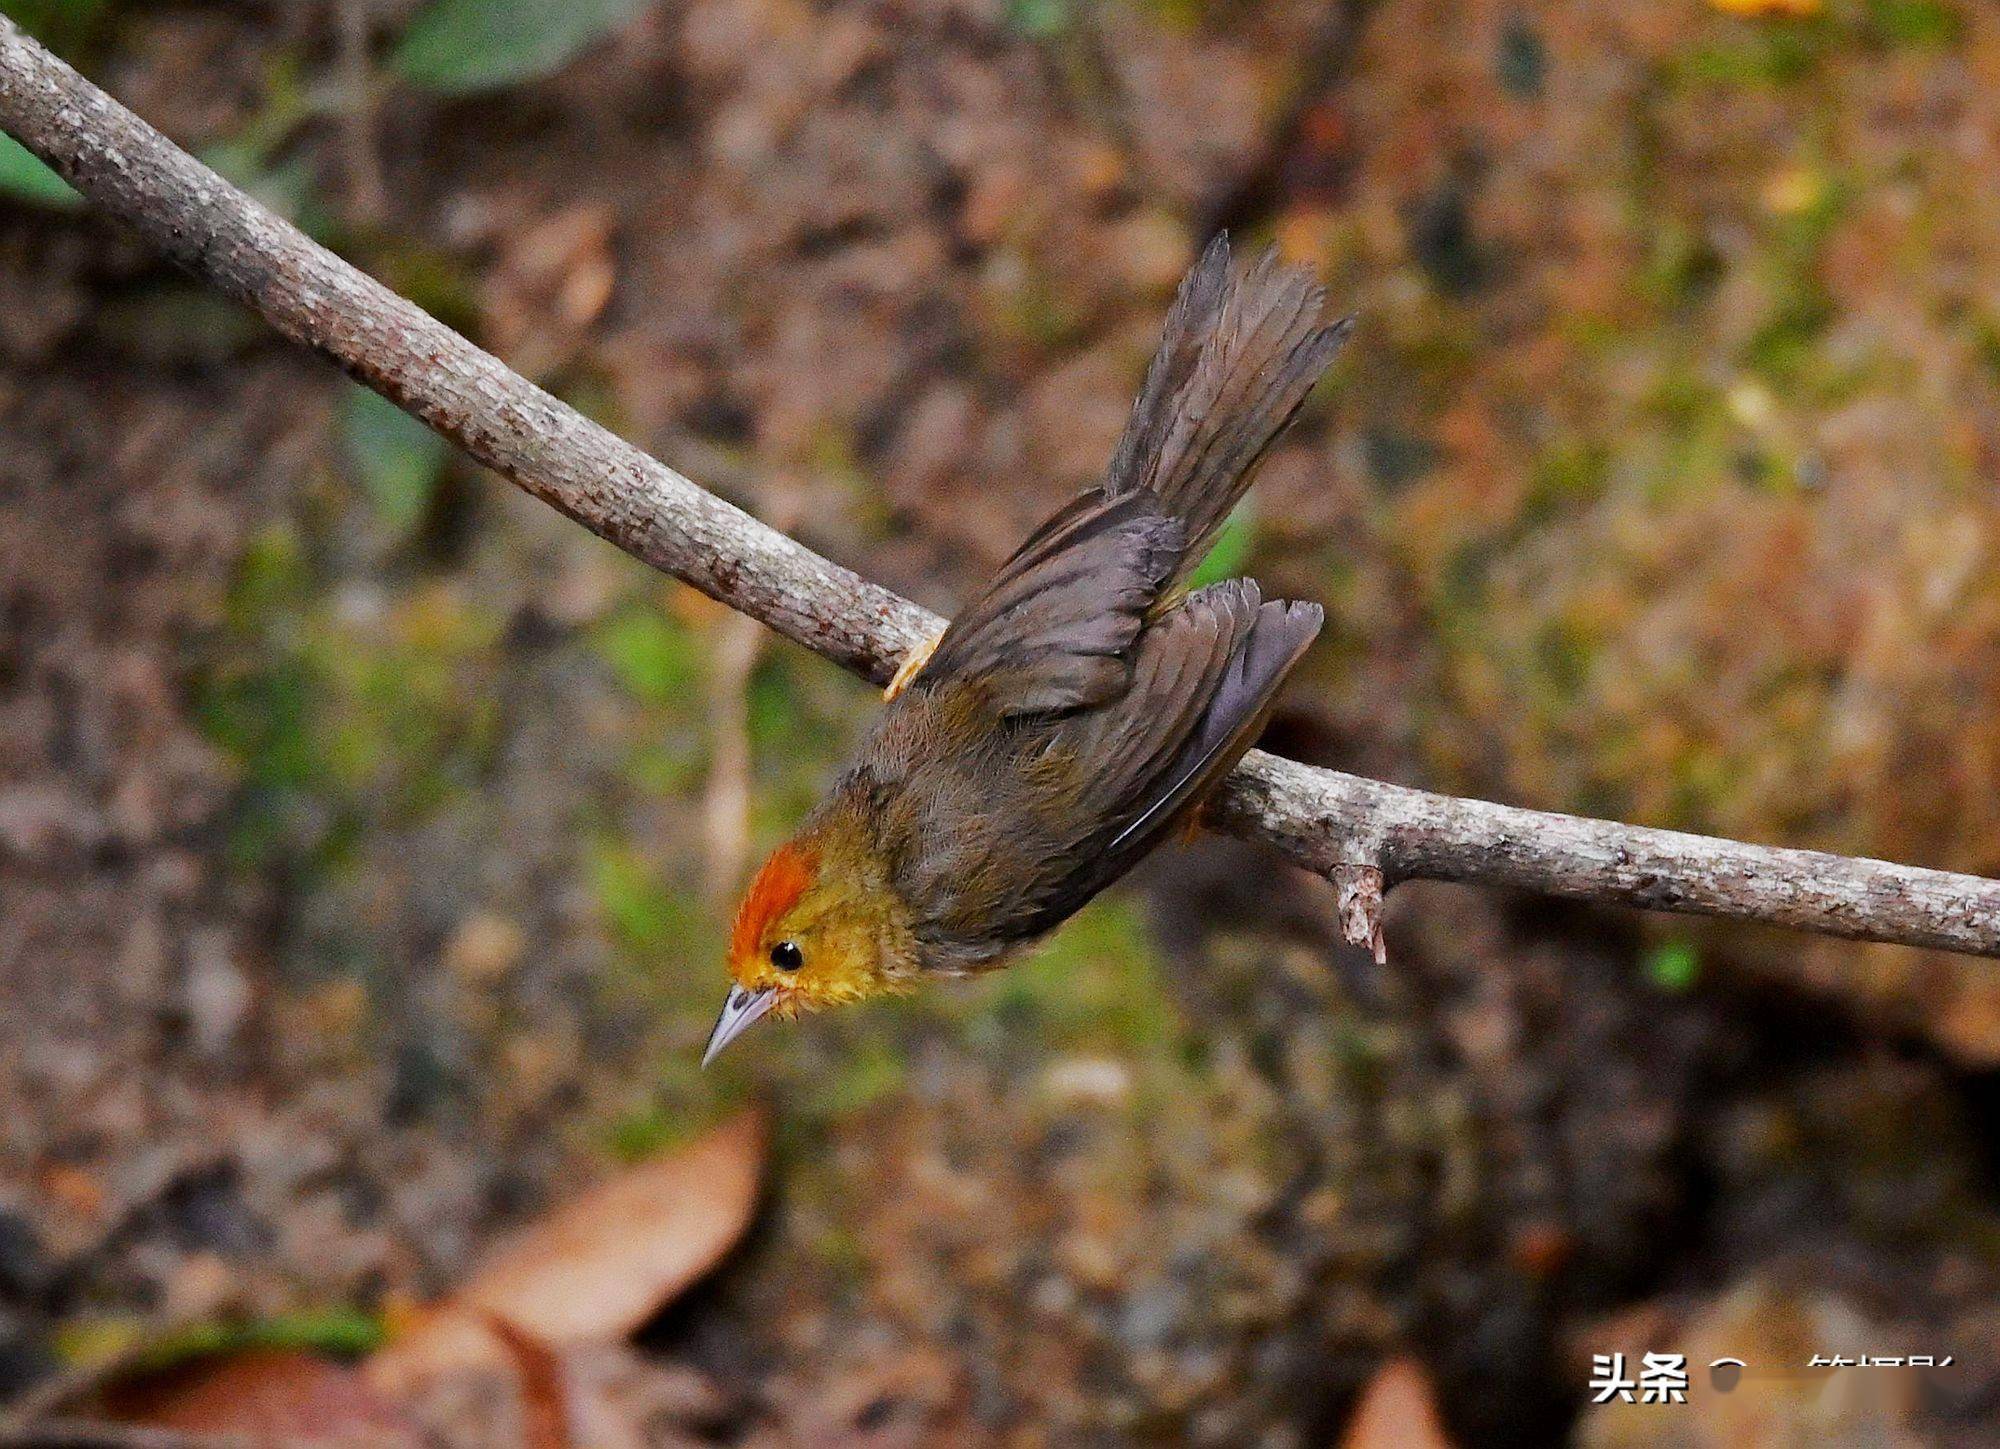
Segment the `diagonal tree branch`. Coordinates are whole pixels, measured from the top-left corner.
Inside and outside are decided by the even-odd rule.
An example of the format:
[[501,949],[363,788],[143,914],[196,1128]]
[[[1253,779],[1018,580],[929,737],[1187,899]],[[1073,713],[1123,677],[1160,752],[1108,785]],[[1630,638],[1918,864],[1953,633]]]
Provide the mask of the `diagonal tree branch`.
[[[183,152],[0,16],[0,123],[95,203],[198,278],[251,307],[285,336],[320,353],[513,482],[621,548],[878,684],[943,621],[781,535],[595,424],[271,214]],[[1492,884],[1578,899],[1771,923],[1827,934],[2000,956],[2000,881],[1809,851],[1779,849],[1448,797],[1312,767],[1253,751],[1227,783],[1206,817],[1220,829],[1273,846],[1301,864],[1342,881],[1345,930],[1361,944],[1376,944],[1378,883],[1423,878]]]

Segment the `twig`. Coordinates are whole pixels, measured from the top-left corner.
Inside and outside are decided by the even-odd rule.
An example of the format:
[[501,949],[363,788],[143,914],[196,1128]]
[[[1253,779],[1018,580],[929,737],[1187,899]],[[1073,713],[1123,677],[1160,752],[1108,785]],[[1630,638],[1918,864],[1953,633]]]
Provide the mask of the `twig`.
[[[1300,154],[1318,113],[1323,113],[1352,69],[1364,25],[1376,0],[1330,0],[1296,65],[1293,82],[1264,143],[1246,166],[1213,192],[1198,210],[1204,232],[1244,229],[1266,221],[1281,204],[1294,200],[1299,190],[1321,193],[1315,200],[1329,201],[1336,184],[1324,157]],[[1292,175],[1305,162],[1308,175]]]
[[334,11],[335,55],[340,94],[340,125],[350,203],[365,222],[379,227],[389,213],[389,201],[377,144],[379,101],[371,71],[369,51],[373,18],[369,0],[336,0]]
[[[942,622],[921,608],[816,555],[623,442],[316,244],[206,169],[0,17],[0,123],[86,196],[205,282],[252,307],[284,335],[323,354],[518,485],[628,552],[878,684]],[[1772,923],[1841,936],[2000,956],[2000,881],[1806,851],[1777,849],[1453,798],[1336,773],[1253,752],[1223,788],[1206,817],[1230,832],[1270,844],[1305,866],[1331,875],[1341,865],[1378,868],[1388,886],[1413,877],[1480,882],[1574,898]]]
[[1343,938],[1348,944],[1367,950],[1377,968],[1385,966],[1387,961],[1382,912],[1386,883],[1383,871],[1375,865],[1336,865],[1329,873],[1337,892],[1337,912]]

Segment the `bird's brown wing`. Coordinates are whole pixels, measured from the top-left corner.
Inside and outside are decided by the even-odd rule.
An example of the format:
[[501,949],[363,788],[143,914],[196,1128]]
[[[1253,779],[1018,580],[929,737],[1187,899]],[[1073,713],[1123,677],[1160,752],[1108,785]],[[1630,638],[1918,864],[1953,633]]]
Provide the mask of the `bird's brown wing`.
[[1279,265],[1274,252],[1266,251],[1240,274],[1232,272],[1226,233],[1213,240],[1184,280],[1165,324],[1161,341],[1107,472],[1105,490],[1112,497],[1147,491],[1188,528],[1182,575],[1200,562],[1227,516],[1250,485],[1258,463],[1303,403],[1351,328],[1351,319],[1323,323],[1324,291],[1306,270]]
[[[911,782],[891,798],[898,894],[913,907],[912,925],[930,965],[943,970],[976,969],[1052,929],[1134,864],[1241,755],[1261,728],[1281,682],[1321,626],[1318,606],[1261,602],[1254,582],[1238,580],[1207,587],[1145,629],[1134,651],[1132,688],[1108,705],[1059,718],[1025,722],[1019,733],[985,738],[978,751],[940,756],[922,741],[878,744],[872,773]],[[951,690],[902,706],[913,713],[950,708]]]
[[1104,706],[1126,693],[1132,678],[1132,652],[1146,618],[1163,612],[1251,481],[1255,466],[1298,409],[1348,330],[1346,322],[1322,325],[1323,290],[1302,269],[1282,267],[1268,251],[1239,275],[1231,270],[1228,241],[1219,235],[1183,281],[1147,376],[1102,485],[1073,500],[1028,537],[986,590],[960,613],[910,684],[920,690],[976,680],[991,710],[1002,719]]
[[1131,652],[1144,620],[1177,570],[1184,546],[1186,526],[1162,510],[1157,499],[1141,490],[1114,499],[1097,489],[1074,500],[1032,533],[985,591],[956,617],[910,688],[928,691],[955,682],[973,683],[998,718],[1067,711],[1105,703],[1125,692],[1131,677]]
[[1201,589],[1143,633],[1135,658],[1133,688],[1119,703],[1082,717],[1069,729],[1080,757],[1093,761],[1080,798],[1094,825],[1085,867],[1067,886],[1088,896],[1125,871],[1248,750],[1265,723],[1284,679],[1315,638],[1325,617],[1318,604],[1262,600],[1254,580],[1236,579]]
[[990,586],[965,608],[880,722],[844,789],[869,792],[878,838],[931,969],[976,970],[1051,929],[1132,865],[1251,745],[1285,676],[1320,629],[1317,606],[1262,602],[1254,582],[1236,579],[1176,600],[1176,590],[1242,493],[1256,464],[1298,408],[1348,329],[1320,324],[1321,291],[1307,275],[1263,257],[1239,277],[1230,271],[1227,242],[1217,239],[1185,280],[1104,485],[1070,502],[1023,543]]

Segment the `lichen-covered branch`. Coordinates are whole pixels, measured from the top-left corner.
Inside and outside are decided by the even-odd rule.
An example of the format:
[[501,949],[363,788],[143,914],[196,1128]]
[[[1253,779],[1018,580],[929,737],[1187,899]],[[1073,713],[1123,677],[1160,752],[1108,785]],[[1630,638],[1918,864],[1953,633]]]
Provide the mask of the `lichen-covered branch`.
[[[878,684],[943,621],[774,531],[584,417],[257,205],[0,17],[0,123],[101,209],[120,219],[175,262],[406,409],[489,467],[626,551]],[[1841,936],[2000,956],[2000,881],[1805,851],[1777,849],[1453,798],[1333,772],[1253,752],[1227,783],[1206,818],[1220,829],[1270,844],[1304,866],[1347,881],[1348,934],[1371,941],[1377,927],[1373,870],[1388,884],[1419,877],[1487,883],[1573,898],[1772,923]]]

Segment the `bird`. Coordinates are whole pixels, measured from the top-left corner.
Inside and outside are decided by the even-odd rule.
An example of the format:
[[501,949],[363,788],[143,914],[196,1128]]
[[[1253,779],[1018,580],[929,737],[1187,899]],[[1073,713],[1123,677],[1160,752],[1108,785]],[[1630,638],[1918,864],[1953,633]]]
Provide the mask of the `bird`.
[[1325,291],[1309,273],[1266,252],[1239,269],[1225,233],[1215,236],[1182,280],[1130,415],[1101,480],[1042,522],[938,636],[909,654],[887,690],[888,702],[831,789],[752,878],[730,931],[727,997],[704,1050],[703,1066],[758,1021],[914,990],[926,982],[992,970],[1018,957],[1135,865],[1187,819],[1260,734],[1281,685],[1323,626],[1319,604],[1262,599],[1257,583],[1241,577],[1192,589],[1188,583],[1275,440],[1297,413],[1352,328],[1352,318],[1325,321]]

